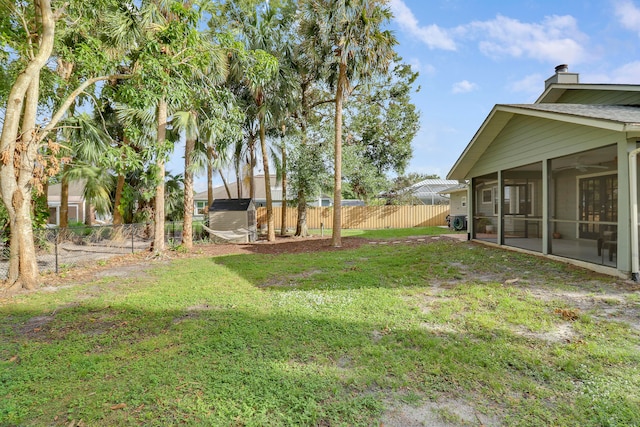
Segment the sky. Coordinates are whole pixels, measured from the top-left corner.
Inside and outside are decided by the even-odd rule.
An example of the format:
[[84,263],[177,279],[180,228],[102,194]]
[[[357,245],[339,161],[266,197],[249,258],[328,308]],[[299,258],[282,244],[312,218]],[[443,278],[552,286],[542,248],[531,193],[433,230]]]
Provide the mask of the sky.
[[[420,74],[417,83],[421,90],[411,98],[421,111],[421,127],[412,144],[414,153],[406,172],[437,174],[444,178],[495,104],[533,103],[544,90],[544,81],[553,75],[556,64],[568,64],[570,72],[579,73],[580,83],[640,83],[640,0],[388,0],[394,17],[389,26],[399,43],[395,50]],[[168,167],[176,172],[182,170],[183,160],[174,156]],[[196,180],[196,191],[206,190],[205,180],[201,177]]]
[[511,0],[390,0],[389,5],[395,17],[390,26],[399,42],[396,49],[404,61],[412,65],[420,74],[417,82],[422,89],[412,97],[421,112],[421,128],[413,142],[414,154],[407,172],[436,173],[444,178],[483,122],[495,104],[533,103],[544,90],[544,81],[555,74],[555,65],[568,64],[570,72],[579,73],[579,83],[640,83],[640,0]]

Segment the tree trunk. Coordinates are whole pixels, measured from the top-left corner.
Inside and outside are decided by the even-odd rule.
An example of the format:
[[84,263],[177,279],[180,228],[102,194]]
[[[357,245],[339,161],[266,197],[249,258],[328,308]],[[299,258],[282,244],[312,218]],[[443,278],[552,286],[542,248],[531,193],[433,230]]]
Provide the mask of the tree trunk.
[[65,164],[63,168],[61,183],[60,203],[59,220],[59,228],[67,228],[69,225],[68,217],[69,207],[68,203],[69,199],[69,180],[67,176],[70,168],[69,164]]
[[256,163],[255,150],[255,136],[251,133],[249,136],[249,148],[250,152],[249,173],[249,183],[250,187],[249,192],[249,197],[255,202],[255,180],[254,171]]
[[124,223],[121,207],[122,198],[122,194],[124,189],[125,182],[125,178],[124,174],[118,174],[117,179],[114,202],[113,213],[113,225],[120,225]]
[[205,216],[208,212],[208,208],[212,205],[213,201],[213,174],[214,176],[213,164],[215,153],[212,147],[207,147],[207,208],[205,214]]
[[[218,169],[218,172],[220,176],[226,191],[228,198],[231,199],[232,197],[228,183],[224,176],[223,171],[220,169]],[[240,196],[237,197],[240,198]]]
[[307,237],[308,235],[307,220],[306,222],[307,212],[307,207],[306,198],[304,193],[301,189],[298,193],[298,197],[297,222],[295,235],[301,237]]
[[333,221],[332,240],[331,245],[334,247],[341,247],[341,180],[342,158],[342,117],[343,99],[346,82],[346,64],[340,62],[339,67],[339,73],[336,91],[335,108],[335,143],[334,148],[335,152],[334,189],[334,198]]
[[287,184],[287,165],[286,148],[284,140],[284,124],[283,126],[283,134],[281,143],[282,155],[282,201],[281,224],[281,228],[280,232],[281,236],[285,236],[287,229],[286,221],[287,213],[287,194],[286,190]]
[[[37,54],[28,63],[23,72],[18,75],[8,95],[0,141],[0,151],[2,155],[2,162],[0,168],[0,192],[9,217],[9,224],[11,232],[9,269],[8,278],[3,286],[5,290],[11,291],[23,288],[33,289],[37,282],[38,272],[30,211],[31,189],[30,185],[38,142],[35,124],[39,93],[39,79],[40,71],[52,53],[55,30],[55,23],[50,0],[34,0],[35,12],[41,29]],[[22,132],[20,150],[17,149],[18,132]],[[23,126],[20,130],[20,121],[24,106]]]
[[264,117],[260,117],[260,141],[261,145],[264,175],[267,217],[267,241],[275,241],[275,223],[273,215],[273,206],[270,181],[270,176],[268,156],[266,141],[266,136],[264,122]]
[[[307,219],[307,210],[306,195],[303,189],[299,188],[298,192],[297,219],[295,236],[304,237],[308,237],[308,231],[306,217]],[[307,113],[306,115],[307,108],[306,95],[305,85],[302,92],[303,117],[300,123],[302,138],[301,145],[306,147],[307,141],[307,127],[306,123]]]
[[33,166],[36,158],[38,145],[37,136],[35,129],[37,109],[39,97],[39,71],[38,76],[32,80],[26,93],[25,98],[22,128],[24,130],[20,139],[20,146],[16,146],[14,155],[15,175],[14,179],[16,184],[11,200],[11,209],[14,213],[14,219],[10,214],[11,226],[11,237],[10,258],[8,278],[14,289],[24,288],[29,289],[34,289],[37,283],[39,273],[37,263],[33,233],[33,227],[31,213],[31,181],[33,174]]
[[94,222],[95,212],[93,206],[89,203],[85,202],[84,204],[85,210],[85,222],[84,220],[85,225],[89,226],[90,227],[92,226]]
[[184,183],[184,206],[183,221],[182,244],[185,249],[190,250],[193,248],[193,237],[192,222],[194,205],[193,182],[193,173],[191,170],[191,160],[192,154],[195,148],[195,140],[191,139],[187,139],[185,143],[185,160]]
[[[165,218],[165,168],[164,153],[159,153],[156,161],[157,171],[157,180],[155,194],[154,219],[154,238],[153,249],[156,254],[164,252],[165,248],[164,232]],[[157,112],[157,146],[163,147],[166,137],[167,115],[167,103],[164,98],[158,103]]]

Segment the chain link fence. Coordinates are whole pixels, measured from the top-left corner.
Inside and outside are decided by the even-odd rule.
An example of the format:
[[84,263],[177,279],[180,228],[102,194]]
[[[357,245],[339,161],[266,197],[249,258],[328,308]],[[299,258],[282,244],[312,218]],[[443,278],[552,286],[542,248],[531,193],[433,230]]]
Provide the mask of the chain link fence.
[[[34,230],[34,238],[38,266],[41,273],[48,272],[58,273],[63,269],[71,268],[75,266],[91,264],[114,256],[140,252],[150,250],[154,239],[154,228],[153,223],[139,224],[110,225],[98,226],[84,226],[64,228],[47,228]],[[166,222],[165,227],[165,241],[169,249],[177,247],[182,241],[182,222]],[[9,261],[9,236],[0,235],[0,279],[6,279],[8,275]],[[208,233],[204,230],[202,221],[193,223],[193,243],[209,243]]]

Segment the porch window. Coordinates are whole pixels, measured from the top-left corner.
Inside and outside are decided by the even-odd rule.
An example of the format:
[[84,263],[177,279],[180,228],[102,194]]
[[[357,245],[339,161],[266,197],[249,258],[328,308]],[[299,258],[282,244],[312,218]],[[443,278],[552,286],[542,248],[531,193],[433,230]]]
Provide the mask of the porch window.
[[538,162],[503,171],[503,216],[504,244],[540,252],[542,251],[542,163]]
[[598,149],[585,151],[568,156],[553,159],[551,163],[550,202],[551,219],[549,225],[552,233],[551,246],[551,253],[565,257],[613,267],[617,266],[618,179],[617,162],[617,149],[615,144]]
[[473,238],[497,243],[498,218],[497,213],[499,204],[497,188],[497,173],[482,176],[474,179],[472,184],[474,197],[473,198]]

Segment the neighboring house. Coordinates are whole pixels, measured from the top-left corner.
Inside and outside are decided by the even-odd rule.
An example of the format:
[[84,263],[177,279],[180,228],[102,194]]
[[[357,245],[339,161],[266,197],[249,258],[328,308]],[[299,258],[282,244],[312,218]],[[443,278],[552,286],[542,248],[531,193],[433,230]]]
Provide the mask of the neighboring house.
[[454,186],[439,192],[440,194],[448,196],[449,200],[449,209],[448,223],[450,227],[459,230],[467,229],[468,213],[467,197],[468,187],[466,183],[458,183]]
[[436,205],[449,204],[449,198],[443,191],[459,184],[457,180],[431,179],[427,179],[414,184],[402,191],[402,193],[406,193],[410,194],[425,205]]
[[[84,200],[84,181],[72,181],[69,185],[68,208],[68,219],[69,223],[85,221],[85,216],[89,211],[89,203]],[[57,184],[51,184],[48,186],[47,197],[49,212],[49,225],[60,225],[61,183]]]
[[[256,207],[266,206],[265,180],[263,175],[257,175],[254,177],[255,187],[255,194],[254,203]],[[201,216],[207,211],[207,190],[194,195],[194,215]],[[282,189],[280,181],[277,181],[275,175],[271,175],[270,177],[273,206],[282,206]],[[315,197],[307,201],[310,206],[332,206],[332,197],[320,194]],[[228,195],[224,186],[218,186],[213,189],[213,200],[224,199],[229,199]],[[250,193],[248,180],[242,181],[241,192],[241,197],[249,197]],[[237,184],[234,182],[228,184],[232,199],[238,198]],[[292,192],[288,191],[289,199],[295,196]]]
[[637,281],[640,268],[638,253],[638,153],[640,145],[640,85],[612,84],[580,84],[578,73],[569,73],[566,66],[557,66],[555,75],[546,80],[544,92],[533,104],[496,105],[485,120],[448,174],[448,179],[469,180],[468,202],[469,230],[471,238],[546,255],[578,260],[579,264],[612,274],[632,275]]

